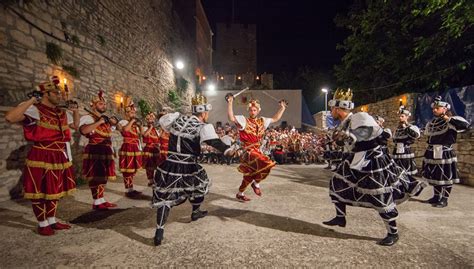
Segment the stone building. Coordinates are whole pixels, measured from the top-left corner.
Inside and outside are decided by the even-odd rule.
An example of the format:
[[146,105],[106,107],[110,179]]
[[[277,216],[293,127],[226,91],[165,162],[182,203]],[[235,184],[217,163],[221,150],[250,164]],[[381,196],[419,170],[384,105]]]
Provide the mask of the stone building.
[[[30,146],[23,139],[21,127],[7,124],[4,119],[5,112],[26,98],[26,93],[32,91],[36,85],[54,75],[60,76],[62,83],[68,86],[68,97],[78,100],[82,108],[86,106],[91,96],[100,89],[104,90],[108,99],[110,112],[121,116],[120,103],[123,97],[131,96],[136,104],[141,100],[146,100],[154,110],[168,105],[178,110],[188,111],[190,107],[190,98],[196,89],[195,76],[197,70],[207,70],[211,68],[210,29],[203,9],[199,0],[144,0],[140,1],[120,0],[82,1],[68,0],[51,0],[47,1],[1,1],[0,6],[0,127],[3,131],[0,135],[0,200],[6,199],[19,195],[19,182],[25,156]],[[78,134],[74,134],[73,150],[75,157],[76,175],[79,175],[81,144]],[[181,70],[174,68],[174,62],[180,58],[185,64],[185,68]],[[115,148],[121,144],[120,135],[114,141]]]
[[230,74],[235,75],[249,73],[257,74],[257,49],[256,24],[218,23],[217,23],[216,28],[216,48],[214,54],[214,60],[213,64],[215,71],[222,75],[226,75]]
[[223,90],[234,90],[249,87],[257,89],[273,89],[273,75],[265,73],[261,74],[257,73],[257,39],[256,24],[225,23],[217,23],[216,28],[215,49],[213,59],[213,65],[215,73],[207,76],[207,78],[199,80],[204,87],[208,83],[215,83],[218,89]]

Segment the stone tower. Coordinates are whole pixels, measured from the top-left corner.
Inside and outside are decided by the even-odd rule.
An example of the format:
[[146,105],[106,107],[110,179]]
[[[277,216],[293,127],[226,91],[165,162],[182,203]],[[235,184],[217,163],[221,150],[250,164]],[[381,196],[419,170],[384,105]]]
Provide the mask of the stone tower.
[[218,23],[217,23],[216,28],[216,41],[213,62],[214,69],[221,75],[253,73],[251,74],[257,74],[257,51],[256,28],[255,24]]

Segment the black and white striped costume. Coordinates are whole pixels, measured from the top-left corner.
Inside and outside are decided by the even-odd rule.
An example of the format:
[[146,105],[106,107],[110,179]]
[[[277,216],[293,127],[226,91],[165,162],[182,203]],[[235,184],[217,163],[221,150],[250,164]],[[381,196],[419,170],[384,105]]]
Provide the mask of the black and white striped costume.
[[335,165],[337,166],[342,160],[343,152],[343,148],[340,146],[334,144],[333,135],[336,130],[332,130],[327,134],[326,139],[326,143],[323,158],[328,161],[329,165],[330,166]]
[[397,128],[393,137],[393,141],[395,145],[392,157],[397,164],[404,169],[408,175],[412,176],[416,175],[418,171],[415,160],[415,154],[411,151],[411,146],[420,135],[420,131],[418,127],[414,125],[409,125],[405,126],[400,124]]
[[388,128],[383,128],[382,134],[380,135],[378,139],[379,139],[379,143],[383,152],[388,155],[389,154],[388,147],[388,140],[392,137],[392,133],[390,129]]
[[154,179],[152,206],[158,208],[158,217],[157,222],[158,229],[163,229],[170,208],[185,202],[188,198],[193,206],[193,213],[200,209],[199,208],[209,190],[210,184],[210,180],[206,172],[202,166],[197,163],[197,159],[200,154],[201,148],[201,143],[205,143],[223,152],[231,148],[224,144],[217,135],[213,126],[202,122],[195,116],[190,116],[182,115],[177,112],[165,115],[159,119],[161,127],[166,131],[170,133],[167,159],[156,169]]
[[457,116],[453,116],[447,121],[441,117],[437,117],[433,119],[426,125],[424,134],[428,137],[428,147],[425,152],[423,162],[423,167],[422,176],[429,184],[434,186],[434,198],[439,200],[448,199],[452,188],[452,184],[460,182],[457,167],[457,158],[452,145],[456,143],[456,141],[458,132],[463,132],[469,128],[469,124],[464,118]]
[[389,155],[384,153],[380,143],[380,136],[383,132],[383,130],[370,115],[364,112],[359,112],[347,118],[343,122],[349,137],[353,138],[352,150],[337,168],[330,182],[330,197],[336,208],[337,217],[345,217],[345,206],[349,205],[376,209],[384,221],[387,228],[388,234],[397,234],[396,219],[398,215],[396,204],[404,201],[410,196],[418,192],[422,186],[421,182],[411,183],[403,169],[396,165]]

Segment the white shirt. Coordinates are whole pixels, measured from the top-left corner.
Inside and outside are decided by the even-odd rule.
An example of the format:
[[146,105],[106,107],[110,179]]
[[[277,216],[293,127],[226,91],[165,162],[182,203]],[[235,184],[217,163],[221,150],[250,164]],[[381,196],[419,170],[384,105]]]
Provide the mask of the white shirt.
[[[39,120],[40,118],[39,111],[37,107],[35,105],[31,105],[25,112],[24,115],[28,116],[36,120]],[[73,117],[72,113],[70,111],[66,111],[67,120],[67,124],[72,124],[74,120]]]
[[[236,115],[235,118],[240,128],[239,130],[244,130],[246,126],[246,120],[245,116],[241,115]],[[264,129],[267,129],[272,122],[272,118],[270,118],[262,117],[264,121]]]

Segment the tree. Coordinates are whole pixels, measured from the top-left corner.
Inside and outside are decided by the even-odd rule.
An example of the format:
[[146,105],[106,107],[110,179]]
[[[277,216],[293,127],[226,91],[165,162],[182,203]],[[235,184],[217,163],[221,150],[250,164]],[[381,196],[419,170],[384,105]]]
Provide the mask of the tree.
[[474,1],[466,0],[451,1],[447,0],[383,0],[356,0],[347,15],[338,15],[335,19],[336,25],[349,29],[352,33],[338,48],[344,50],[345,54],[340,65],[335,66],[335,75],[339,86],[350,87],[356,92],[357,103],[367,103],[406,92],[420,92],[446,89],[448,87],[455,87],[468,85],[474,83],[473,72],[474,48]]

